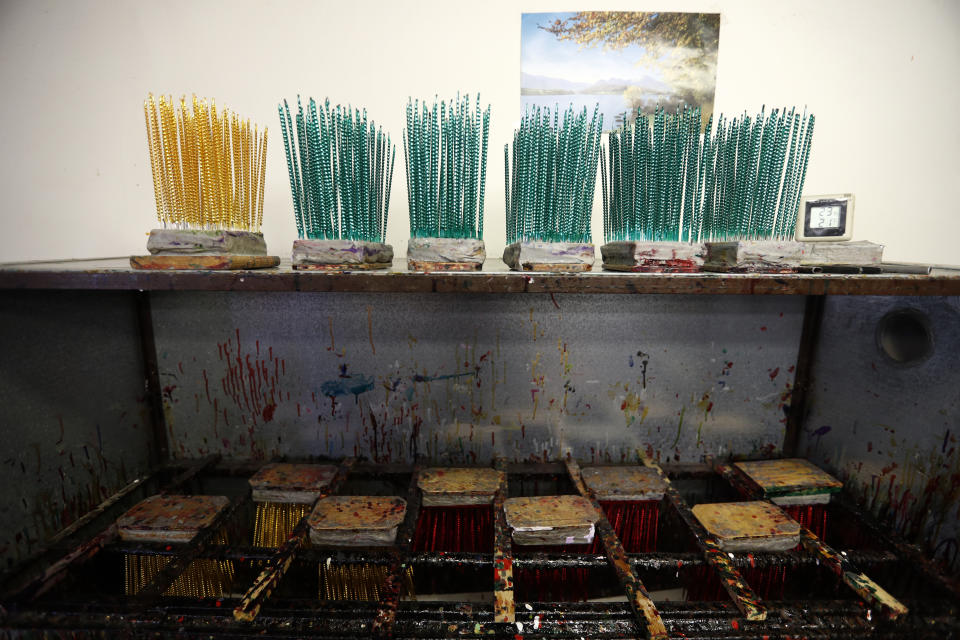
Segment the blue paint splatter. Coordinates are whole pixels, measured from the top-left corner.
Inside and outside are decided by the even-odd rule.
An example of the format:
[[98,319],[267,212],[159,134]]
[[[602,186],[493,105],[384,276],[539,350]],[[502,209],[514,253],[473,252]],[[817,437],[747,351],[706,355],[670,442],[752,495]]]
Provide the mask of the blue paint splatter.
[[832,427],[830,426],[822,426],[811,433],[814,436],[820,437],[831,431]]
[[628,356],[629,367],[634,367],[635,363],[632,355]]
[[342,396],[350,394],[357,396],[362,393],[370,391],[374,388],[374,378],[371,376],[366,376],[362,374],[355,374],[355,375],[327,381],[322,383],[320,389],[323,394],[330,397]]
[[477,373],[473,370],[472,372],[468,372],[452,374],[448,374],[435,376],[413,375],[413,382],[428,382],[440,380],[451,379],[473,376]]

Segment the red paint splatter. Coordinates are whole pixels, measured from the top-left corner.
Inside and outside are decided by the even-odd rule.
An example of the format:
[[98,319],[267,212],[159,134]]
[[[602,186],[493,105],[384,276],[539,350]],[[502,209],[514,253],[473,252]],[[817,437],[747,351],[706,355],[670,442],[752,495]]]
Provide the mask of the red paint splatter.
[[777,367],[771,371],[769,375],[771,380],[775,379],[779,373],[780,369]]
[[760,331],[764,332],[767,331],[767,327],[766,326],[762,326],[760,329]]
[[264,407],[262,414],[264,422],[268,422],[272,421],[276,408],[276,404],[270,404]]

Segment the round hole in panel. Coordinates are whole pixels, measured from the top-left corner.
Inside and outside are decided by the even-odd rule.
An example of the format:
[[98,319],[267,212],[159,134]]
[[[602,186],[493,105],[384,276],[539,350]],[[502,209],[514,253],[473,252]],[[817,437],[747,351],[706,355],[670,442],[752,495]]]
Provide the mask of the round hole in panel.
[[923,311],[913,308],[900,308],[887,313],[878,323],[876,336],[879,349],[892,361],[897,364],[907,366],[919,364],[931,355],[934,347],[933,336],[928,316]]

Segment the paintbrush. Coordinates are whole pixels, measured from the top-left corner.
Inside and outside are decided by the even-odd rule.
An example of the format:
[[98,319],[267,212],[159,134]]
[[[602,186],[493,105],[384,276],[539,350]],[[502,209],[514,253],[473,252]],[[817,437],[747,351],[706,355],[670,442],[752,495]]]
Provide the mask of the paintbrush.
[[[826,537],[829,504],[833,494],[842,490],[843,483],[804,459],[780,459],[742,462],[738,462],[733,465],[753,486],[756,493],[777,505],[788,515],[820,539]],[[756,584],[757,591],[765,598],[782,598],[788,571],[782,567],[768,567],[753,571],[756,575],[746,577],[748,581]]]
[[[222,496],[197,496],[155,495],[137,504],[117,520],[118,533],[122,540],[136,542],[168,543],[172,545],[188,544],[205,528],[209,527],[229,504],[229,500]],[[234,577],[234,563],[227,560],[195,559],[170,585],[162,595],[200,598],[221,597],[229,589]],[[155,578],[173,558],[155,554],[126,554],[124,556],[125,578],[125,594],[135,595]],[[225,530],[220,530],[212,540],[214,544],[228,544]]]
[[[659,513],[666,485],[653,469],[631,466],[583,467],[581,474],[585,484],[593,492],[603,509],[604,513],[627,552],[632,553],[650,552],[656,550]],[[600,550],[595,543],[593,552]]]
[[[504,504],[506,523],[511,527],[514,544],[529,552],[552,553],[586,553],[594,540],[597,513],[589,500],[581,496],[560,495],[553,496],[524,497],[507,499]],[[530,601],[579,601],[588,599],[587,583],[588,575],[585,569],[554,569],[518,570],[515,585],[518,599]]]
[[252,498],[256,505],[254,536],[254,545],[262,547],[280,547],[300,521],[308,515],[314,504],[323,494],[337,473],[337,467],[329,465],[274,463],[262,467],[249,481],[252,491]]
[[[444,467],[426,469],[418,476],[418,486],[422,493],[421,507],[413,539],[413,551],[426,551],[482,553],[492,553],[494,533],[493,528],[494,514],[492,506],[494,496],[505,473],[489,468],[461,468]],[[428,571],[418,574],[420,585],[429,582],[436,593],[441,578],[446,577],[447,572],[438,572],[436,576]],[[458,577],[464,578],[466,572],[458,571]]]
[[[311,543],[316,547],[333,549],[348,547],[389,547],[394,544],[399,526],[402,522],[406,512],[406,501],[398,497],[366,496],[329,496],[319,500],[308,517]],[[319,598],[326,600],[380,601],[388,571],[388,565],[368,563],[334,564],[332,557],[319,564]],[[401,592],[413,594],[412,571],[409,567],[403,575]]]

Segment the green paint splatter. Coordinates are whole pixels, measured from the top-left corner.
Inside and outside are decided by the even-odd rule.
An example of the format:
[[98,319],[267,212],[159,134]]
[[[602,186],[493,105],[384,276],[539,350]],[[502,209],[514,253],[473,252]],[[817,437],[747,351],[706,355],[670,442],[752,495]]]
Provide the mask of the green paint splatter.
[[672,446],[675,448],[679,441],[682,429],[685,411],[685,406],[682,406],[680,414],[680,419],[678,425],[676,437],[674,441]]

